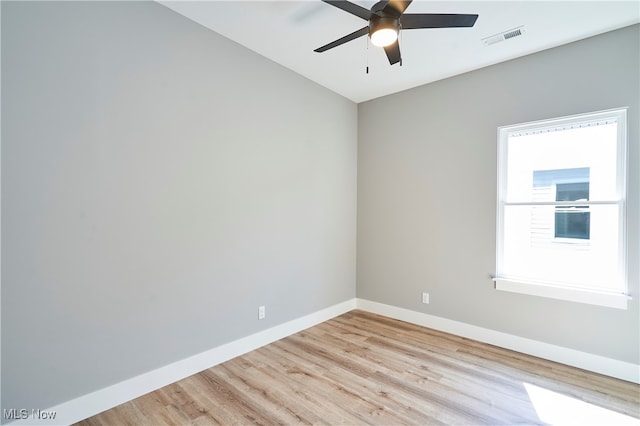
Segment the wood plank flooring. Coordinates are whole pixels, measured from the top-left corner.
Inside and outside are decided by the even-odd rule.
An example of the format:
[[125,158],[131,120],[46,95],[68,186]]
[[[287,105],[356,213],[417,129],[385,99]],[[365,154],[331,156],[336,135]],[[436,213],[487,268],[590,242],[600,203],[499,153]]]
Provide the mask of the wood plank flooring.
[[[356,310],[221,364],[78,423],[83,426],[108,425],[160,425],[313,424],[352,425],[361,424],[394,425],[544,424],[551,420],[530,394],[532,389],[565,396],[560,403],[565,416],[579,424],[588,407],[610,410],[615,416],[608,424],[623,423],[640,424],[640,386],[426,328]],[[577,406],[567,403],[566,396],[576,401]]]

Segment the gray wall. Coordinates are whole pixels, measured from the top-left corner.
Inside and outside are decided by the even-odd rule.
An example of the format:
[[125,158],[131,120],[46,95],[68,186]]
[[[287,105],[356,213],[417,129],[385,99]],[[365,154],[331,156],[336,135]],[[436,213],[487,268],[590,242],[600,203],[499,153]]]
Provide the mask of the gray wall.
[[[261,330],[355,297],[357,105],[199,26],[156,3],[109,2],[2,2],[2,408],[45,408]],[[267,319],[257,321],[257,307],[267,306]]]
[[[639,125],[639,29],[637,25],[368,102],[359,105],[357,297],[405,308],[636,364],[640,362],[639,322],[640,166]],[[490,278],[495,268],[497,126],[625,106],[628,106],[629,156],[628,241],[630,294],[634,297],[627,311],[496,291]],[[422,290],[430,292],[432,302],[427,306],[419,303]]]

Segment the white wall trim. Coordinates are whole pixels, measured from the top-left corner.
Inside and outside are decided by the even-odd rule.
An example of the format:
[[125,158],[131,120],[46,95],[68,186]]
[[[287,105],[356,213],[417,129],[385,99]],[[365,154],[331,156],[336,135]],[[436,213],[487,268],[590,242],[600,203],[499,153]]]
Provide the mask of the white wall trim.
[[495,286],[496,290],[512,292],[537,296],[590,304],[626,310],[630,296],[622,293],[614,293],[590,290],[578,288],[562,287],[558,286],[507,278],[494,278]]
[[30,411],[28,418],[8,423],[12,425],[68,425],[87,418],[231,359],[355,309],[362,310],[442,331],[576,367],[640,384],[640,365],[633,364],[550,344],[423,313],[367,300],[354,298],[288,322],[231,342],[179,361],[41,411],[56,413],[55,419],[37,419],[32,417]]
[[530,339],[427,314],[363,299],[356,299],[356,305],[358,309],[446,332],[512,350],[594,372],[636,383],[640,383],[640,365],[634,364]]
[[104,411],[219,364],[246,353],[355,309],[356,305],[356,299],[351,299],[346,301],[254,334],[250,335],[165,366],[52,407],[41,411],[57,413],[54,419],[40,420],[33,418],[29,410],[28,418],[9,423],[13,425],[66,425],[74,423]]

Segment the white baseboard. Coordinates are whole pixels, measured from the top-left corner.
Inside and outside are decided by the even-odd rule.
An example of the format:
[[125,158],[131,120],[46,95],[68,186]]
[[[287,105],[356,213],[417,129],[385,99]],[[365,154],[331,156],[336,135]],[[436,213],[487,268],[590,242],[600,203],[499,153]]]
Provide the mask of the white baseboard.
[[359,309],[483,342],[602,374],[633,382],[640,383],[640,366],[600,356],[516,336],[468,324],[367,300],[354,298],[305,316],[254,334],[220,346],[160,368],[66,402],[42,411],[46,413],[55,413],[55,418],[43,419],[34,418],[30,412],[28,418],[15,421],[9,425],[68,425],[87,418],[231,359],[355,309]]
[[171,364],[66,402],[42,411],[46,413],[55,413],[55,418],[43,419],[34,418],[31,412],[26,413],[29,417],[10,423],[12,425],[68,425],[92,416],[204,370],[278,340],[328,320],[334,317],[355,309],[356,299],[351,299],[291,321],[217,347]]
[[357,308],[366,311],[457,335],[534,356],[636,383],[640,383],[640,365],[617,360],[568,348],[550,344],[501,332],[402,308],[357,298],[356,303]]

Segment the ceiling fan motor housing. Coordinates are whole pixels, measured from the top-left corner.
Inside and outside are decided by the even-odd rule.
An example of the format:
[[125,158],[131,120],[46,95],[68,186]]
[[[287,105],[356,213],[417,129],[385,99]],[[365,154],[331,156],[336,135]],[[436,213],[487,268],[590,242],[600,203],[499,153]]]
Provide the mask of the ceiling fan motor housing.
[[370,36],[377,31],[384,29],[391,29],[397,33],[400,28],[400,19],[395,17],[389,16],[380,16],[376,14],[372,14],[369,23],[369,36]]

